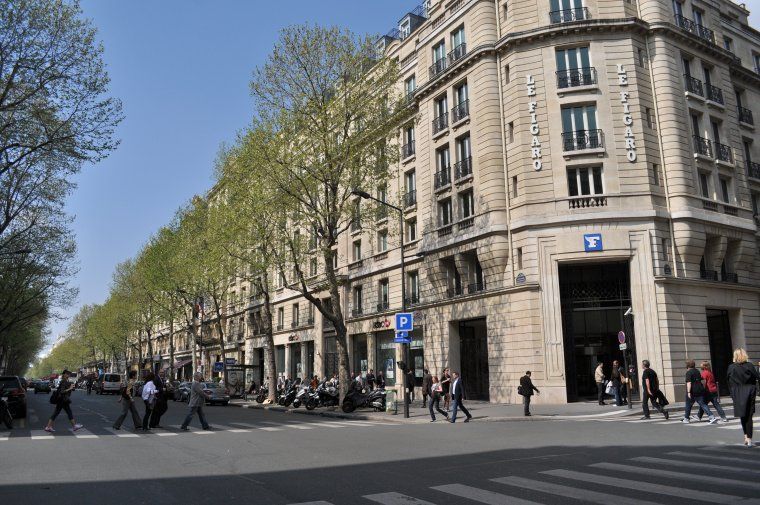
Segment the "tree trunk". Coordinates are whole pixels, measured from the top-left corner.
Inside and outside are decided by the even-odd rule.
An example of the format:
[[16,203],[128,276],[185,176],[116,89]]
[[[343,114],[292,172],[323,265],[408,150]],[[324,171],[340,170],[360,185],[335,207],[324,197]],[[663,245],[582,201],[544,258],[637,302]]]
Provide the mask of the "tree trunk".
[[[259,285],[259,289],[264,297],[264,304],[265,320],[264,318],[266,340],[267,344],[265,354],[268,370],[267,379],[269,391],[268,396],[269,400],[275,402],[276,380],[276,365],[272,323],[272,311],[270,295],[268,289],[263,289],[263,285]],[[266,273],[263,280],[268,286]]]
[[345,396],[348,391],[349,377],[349,369],[347,347],[347,329],[344,322],[342,313],[339,287],[333,266],[332,248],[323,248],[323,258],[325,265],[325,270],[328,282],[331,302],[331,313],[322,312],[333,323],[336,333],[336,344],[338,353],[339,365],[339,390],[341,399]]
[[174,366],[175,362],[174,357],[174,323],[173,316],[170,316],[169,321],[169,335],[170,357],[170,368],[169,381],[175,380],[174,373]]

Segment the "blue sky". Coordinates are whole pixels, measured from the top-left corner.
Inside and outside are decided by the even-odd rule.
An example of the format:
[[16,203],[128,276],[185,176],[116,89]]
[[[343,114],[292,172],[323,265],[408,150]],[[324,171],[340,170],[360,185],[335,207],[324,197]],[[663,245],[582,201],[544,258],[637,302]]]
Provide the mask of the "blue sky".
[[[234,140],[236,132],[246,126],[252,113],[248,87],[252,69],[264,62],[282,27],[305,22],[342,25],[358,33],[384,33],[419,2],[412,0],[290,0],[286,2],[268,2],[253,0],[173,0],[151,1],[81,0],[85,15],[93,20],[103,41],[113,95],[122,99],[126,118],[117,132],[122,144],[108,159],[96,166],[89,166],[77,177],[78,187],[68,201],[68,211],[76,217],[73,227],[77,238],[80,272],[72,282],[81,290],[76,304],[61,311],[69,318],[82,303],[99,303],[105,300],[115,264],[135,255],[151,234],[170,220],[177,208],[194,195],[210,187],[213,162],[220,144]],[[51,324],[52,339],[65,330],[68,319]],[[753,15],[753,26],[758,26],[760,4]]]

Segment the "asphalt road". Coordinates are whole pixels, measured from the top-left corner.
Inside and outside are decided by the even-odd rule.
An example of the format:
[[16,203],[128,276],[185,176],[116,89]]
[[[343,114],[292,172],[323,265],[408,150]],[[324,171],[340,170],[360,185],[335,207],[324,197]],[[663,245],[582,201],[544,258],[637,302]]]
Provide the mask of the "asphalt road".
[[525,422],[492,422],[407,424],[333,419],[230,407],[207,407],[207,417],[216,430],[200,431],[197,418],[190,433],[177,430],[187,406],[171,402],[162,423],[167,429],[148,434],[132,432],[130,420],[119,433],[108,430],[119,411],[116,397],[76,394],[72,400],[76,418],[86,429],[71,433],[64,415],[58,418],[53,436],[41,431],[52,406],[47,403],[47,395],[29,395],[30,415],[27,425],[0,431],[0,504],[91,504],[221,503],[340,505],[522,504],[599,503],[619,505],[638,503],[760,503],[760,475],[760,447],[744,449],[737,419],[722,427],[702,423],[685,426],[675,422],[630,422],[596,419]]

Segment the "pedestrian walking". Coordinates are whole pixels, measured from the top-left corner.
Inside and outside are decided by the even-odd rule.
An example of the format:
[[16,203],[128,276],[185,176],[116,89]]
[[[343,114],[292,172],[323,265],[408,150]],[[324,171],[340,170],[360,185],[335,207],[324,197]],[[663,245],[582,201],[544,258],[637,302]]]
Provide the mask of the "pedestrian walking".
[[151,371],[145,378],[145,382],[143,386],[141,395],[145,405],[145,413],[143,418],[142,427],[143,431],[146,431],[150,429],[150,425],[149,425],[152,412],[155,406],[157,389],[154,382],[155,376]]
[[650,419],[650,412],[648,404],[651,400],[652,404],[659,413],[663,414],[666,420],[669,419],[669,413],[663,409],[669,403],[659,388],[658,376],[655,371],[650,368],[650,362],[644,359],[642,362],[643,373],[642,371],[642,405],[643,415],[642,419]]
[[142,425],[135,403],[133,396],[135,381],[136,383],[137,372],[133,370],[129,372],[127,384],[120,389],[120,397],[119,401],[122,407],[122,412],[115,422],[113,426],[114,429],[119,430],[128,413],[131,413],[132,418],[135,430],[141,429]]
[[405,386],[408,390],[408,400],[410,404],[414,402],[415,398],[415,383],[414,370],[410,368],[405,372]]
[[58,387],[51,396],[50,402],[56,406],[44,430],[47,432],[56,432],[53,426],[56,418],[62,410],[66,412],[68,418],[72,426],[74,432],[84,427],[80,424],[76,423],[71,408],[71,401],[70,397],[71,393],[76,387],[68,381],[71,373],[67,370],[63,370]]
[[612,364],[611,377],[613,395],[615,400],[615,406],[622,406],[624,405],[621,394],[621,389],[623,385],[624,375],[625,370],[620,365],[619,360],[614,360]]
[[366,381],[367,385],[370,390],[374,390],[376,377],[375,378],[374,370],[370,369],[366,376]]
[[431,418],[431,422],[435,422],[436,420],[434,409],[439,413],[445,417],[448,422],[449,419],[448,413],[440,407],[440,401],[442,393],[442,388],[437,376],[431,376],[429,410]]
[[753,417],[755,410],[755,400],[757,392],[757,384],[760,379],[760,373],[749,360],[747,353],[743,348],[737,348],[733,354],[733,363],[729,365],[727,374],[734,410],[734,416],[739,416],[744,436],[744,445],[752,448],[753,424]]
[[92,377],[88,377],[86,383],[86,387],[87,395],[91,395],[92,390],[93,386],[93,379]]
[[[705,389],[704,400],[706,404],[711,403],[715,408],[723,423],[727,423],[728,421],[725,413],[720,404],[719,393],[717,384],[709,362],[703,361],[701,364],[701,375],[705,385]],[[698,414],[698,418],[701,422],[704,411],[700,408]]]
[[524,376],[520,380],[520,384],[518,388],[518,394],[523,395],[524,412],[524,416],[531,416],[530,409],[530,405],[531,397],[534,391],[538,394],[541,392],[533,385],[531,378],[531,371],[526,371]]
[[451,381],[452,415],[450,421],[451,423],[455,423],[458,410],[461,409],[466,416],[465,423],[469,422],[472,418],[472,416],[464,405],[463,403],[464,393],[463,383],[458,372],[452,372],[451,377]]
[[427,403],[427,398],[430,396],[432,399],[432,380],[433,378],[428,369],[423,369],[422,388],[422,396],[423,398],[422,407],[425,408]]
[[450,393],[451,381],[450,368],[444,368],[442,375],[440,379],[440,383],[442,388],[442,394],[444,401],[444,409],[448,411],[450,410],[451,397]]
[[191,393],[189,403],[189,412],[181,426],[182,430],[187,431],[189,423],[190,423],[195,413],[197,413],[203,429],[207,430],[211,429],[204,415],[203,407],[208,396],[205,393],[201,384],[203,377],[200,372],[196,372],[193,377],[193,382],[191,388]]
[[705,388],[701,373],[696,369],[694,360],[687,360],[686,363],[687,370],[685,376],[686,390],[684,418],[682,422],[689,425],[692,407],[696,402],[708,415],[710,424],[716,423],[718,419],[714,416],[704,401]]
[[598,362],[597,366],[594,373],[595,382],[596,382],[598,394],[598,401],[599,405],[607,405],[604,401],[605,387],[605,379],[606,377],[603,370],[603,362]]
[[376,378],[377,385],[378,389],[384,390],[386,386],[386,384],[384,376],[382,372],[383,371],[379,371]]
[[156,389],[155,400],[155,405],[152,412],[149,425],[150,428],[163,428],[160,424],[160,420],[163,415],[168,409],[168,394],[165,383],[160,375],[156,375],[153,381]]

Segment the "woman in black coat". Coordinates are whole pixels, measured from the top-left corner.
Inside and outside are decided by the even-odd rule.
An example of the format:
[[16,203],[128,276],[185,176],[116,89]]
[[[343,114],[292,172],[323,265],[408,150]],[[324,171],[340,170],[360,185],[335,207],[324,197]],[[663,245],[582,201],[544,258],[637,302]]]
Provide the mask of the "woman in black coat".
[[744,445],[752,448],[753,422],[753,415],[755,411],[755,399],[757,391],[757,383],[760,378],[760,374],[751,362],[750,364],[745,349],[739,348],[733,352],[733,363],[729,366],[727,374],[731,396],[733,400],[734,415],[739,416],[745,439]]

